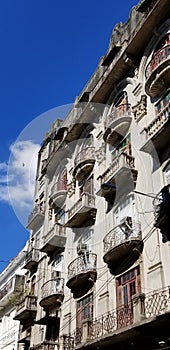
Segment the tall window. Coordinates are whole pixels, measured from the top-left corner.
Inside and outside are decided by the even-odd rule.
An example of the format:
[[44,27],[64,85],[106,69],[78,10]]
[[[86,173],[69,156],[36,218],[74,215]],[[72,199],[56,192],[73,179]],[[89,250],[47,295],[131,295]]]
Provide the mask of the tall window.
[[80,300],[82,301],[77,302],[76,315],[76,326],[77,328],[81,328],[82,324],[82,321],[86,319],[91,320],[93,319],[93,294],[91,294]]
[[67,190],[67,169],[64,169],[59,175],[57,179],[57,189],[60,190]]
[[120,328],[128,324],[134,323],[133,322],[133,311],[132,300],[132,296],[138,293],[140,293],[141,289],[141,285],[140,272],[139,266],[129,271],[116,279],[116,289],[117,311],[117,323],[119,328]]
[[80,196],[81,196],[83,192],[89,193],[89,194],[93,195],[94,193],[94,187],[93,176],[91,176],[88,180],[84,181],[80,186]]

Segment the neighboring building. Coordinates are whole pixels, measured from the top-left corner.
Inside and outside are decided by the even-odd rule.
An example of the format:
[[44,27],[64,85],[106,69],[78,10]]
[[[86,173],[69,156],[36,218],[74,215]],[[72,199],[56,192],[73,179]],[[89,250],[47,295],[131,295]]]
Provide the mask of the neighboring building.
[[169,348],[170,332],[169,328],[170,314],[170,220],[169,216],[170,204],[170,140],[169,136],[170,100],[170,24],[169,15],[170,9],[168,0],[141,0],[137,6],[133,8],[126,24],[119,23],[114,29],[106,55],[102,57],[96,70],[63,122],[58,119],[52,126],[45,138],[39,154],[36,182],[34,208],[28,220],[28,227],[31,231],[28,251],[24,267],[27,269],[26,283],[28,291],[29,310],[26,304],[22,309],[18,303],[15,318],[21,322],[23,332],[19,337],[26,349],[37,350],[98,349],[148,349]]
[[22,268],[25,260],[26,247],[19,252],[19,253],[0,274],[0,350],[17,350],[19,345],[18,344],[20,329],[20,321],[14,320],[16,309],[16,303],[20,300],[21,303],[21,296],[23,291],[25,287],[25,276],[26,271]]

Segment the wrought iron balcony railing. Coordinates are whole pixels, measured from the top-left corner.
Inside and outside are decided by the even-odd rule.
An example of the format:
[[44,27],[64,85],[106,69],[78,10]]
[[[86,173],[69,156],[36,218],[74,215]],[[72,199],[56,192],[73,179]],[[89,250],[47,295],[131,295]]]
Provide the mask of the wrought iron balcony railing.
[[[102,340],[102,345],[105,340],[107,345],[107,339],[106,335],[113,337],[117,334],[117,330],[130,326],[133,333],[133,326],[136,327],[136,323],[140,324],[140,321],[143,325],[143,327],[154,320],[155,323],[155,316],[166,315],[170,310],[170,287],[165,287],[165,288],[157,290],[145,295],[141,293],[142,297],[137,296],[138,301],[136,304],[136,295],[134,295],[135,298],[133,302],[133,296],[130,302],[117,308],[102,315],[92,320],[88,320],[88,327],[85,328],[85,335],[83,329],[83,324],[81,328],[77,328],[74,332],[69,338],[71,339],[70,343],[70,349],[73,349],[77,346],[82,343],[87,344],[93,341],[93,347],[95,339],[97,342]],[[168,323],[166,317],[164,322]],[[164,327],[164,324],[161,326]]]
[[53,305],[58,307],[59,306],[60,306],[64,296],[64,279],[62,278],[55,278],[48,281],[43,284],[41,292],[41,296],[40,305],[45,309],[50,306]]
[[71,289],[71,291],[73,294],[73,298],[77,298],[81,297],[87,293],[93,286],[96,280],[97,276],[97,267],[96,269],[97,261],[97,255],[92,253],[87,252],[83,252],[85,253],[83,254],[70,263],[68,267],[68,276],[67,287]]
[[111,230],[105,237],[103,241],[104,243],[104,254],[103,259],[105,263],[107,263],[108,267],[110,270],[111,274],[116,275],[122,273],[132,266],[139,257],[143,249],[143,243],[141,233],[141,228],[139,223],[132,221],[132,217],[127,217],[123,222]]
[[52,279],[44,283],[44,285],[42,287],[42,297],[45,298],[55,294],[64,294],[64,279],[62,278],[55,278],[57,279]]
[[105,253],[109,251],[111,249],[121,244],[127,242],[125,241],[132,240],[141,239],[141,226],[139,222],[132,221],[132,224],[128,226],[123,226],[123,223],[121,226],[121,224],[112,229],[105,237],[103,241],[104,243],[104,251]]
[[81,256],[80,256],[70,263],[68,267],[68,279],[71,279],[76,276],[82,273],[85,273],[92,270],[96,270],[97,259],[97,255],[93,253],[86,253],[85,255]]
[[28,218],[28,222],[27,227],[29,229],[34,229],[35,227],[43,222],[45,213],[45,208],[41,205],[35,205],[31,213]]

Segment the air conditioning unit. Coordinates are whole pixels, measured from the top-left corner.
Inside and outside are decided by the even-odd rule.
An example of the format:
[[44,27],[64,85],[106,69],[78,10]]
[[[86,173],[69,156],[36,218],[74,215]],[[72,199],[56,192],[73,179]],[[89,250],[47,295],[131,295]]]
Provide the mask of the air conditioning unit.
[[61,272],[59,271],[52,271],[51,275],[51,279],[53,279],[57,278],[61,276]]
[[77,254],[80,255],[84,253],[87,249],[87,245],[83,243],[79,243],[77,247]]
[[131,230],[132,228],[132,217],[127,216],[123,218],[120,222],[120,227],[123,229],[127,230]]

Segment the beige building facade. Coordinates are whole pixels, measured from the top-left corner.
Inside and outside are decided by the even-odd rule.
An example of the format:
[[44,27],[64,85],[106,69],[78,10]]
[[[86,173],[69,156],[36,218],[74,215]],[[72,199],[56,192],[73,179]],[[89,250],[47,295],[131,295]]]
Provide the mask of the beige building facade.
[[170,221],[169,217],[170,199],[170,140],[169,136],[170,100],[170,27],[168,0],[141,0],[138,5],[131,10],[127,24],[120,23],[114,28],[107,53],[100,60],[97,68],[64,120],[57,119],[46,135],[39,153],[33,211],[28,218],[28,227],[30,231],[29,245],[24,267],[27,271],[24,296],[25,304],[18,303],[15,317],[22,327],[19,346],[27,350],[109,349],[114,347],[120,349],[148,349],[169,348],[170,334],[169,328],[170,316]]
[[16,303],[21,300],[25,283],[25,278],[26,270],[23,269],[25,259],[26,251],[26,246],[18,254],[9,264],[0,275],[0,350],[15,350],[19,349],[19,344],[20,324],[19,320],[15,320],[16,307]]

